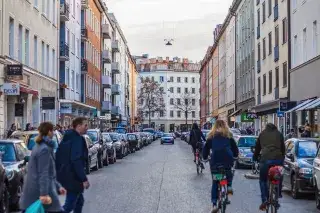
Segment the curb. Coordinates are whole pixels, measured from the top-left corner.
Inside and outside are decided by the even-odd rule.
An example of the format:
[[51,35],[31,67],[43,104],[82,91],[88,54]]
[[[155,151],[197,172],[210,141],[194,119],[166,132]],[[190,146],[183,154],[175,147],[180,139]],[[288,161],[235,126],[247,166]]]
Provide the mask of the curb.
[[259,174],[246,173],[245,175],[244,173],[244,177],[248,179],[259,179]]

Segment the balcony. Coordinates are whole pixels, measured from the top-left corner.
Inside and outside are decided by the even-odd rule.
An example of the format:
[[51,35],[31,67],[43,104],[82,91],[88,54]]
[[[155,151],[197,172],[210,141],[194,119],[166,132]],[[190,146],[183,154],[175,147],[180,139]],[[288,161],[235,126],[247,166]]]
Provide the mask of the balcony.
[[81,30],[81,39],[83,40],[87,40],[88,38],[88,29],[85,27],[84,26]]
[[88,63],[86,59],[82,58],[81,61],[81,73],[85,74],[88,73]]
[[102,78],[102,86],[105,88],[110,88],[112,84],[112,80],[110,76],[107,76],[103,75]]
[[81,9],[88,9],[89,5],[88,4],[88,0],[81,0]]
[[274,60],[276,63],[279,59],[279,46],[275,46],[274,49]]
[[68,45],[64,42],[61,42],[60,45],[60,60],[63,61],[68,61],[69,59],[69,49]]
[[279,87],[275,88],[274,89],[274,100],[278,100],[279,98]]
[[261,95],[257,95],[257,105],[260,105],[261,103]]
[[114,40],[113,42],[112,40],[112,50],[115,52],[119,52],[119,41],[118,40]]
[[60,3],[60,21],[63,22],[69,21],[69,4],[65,2],[64,3]]
[[112,114],[116,115],[120,114],[120,107],[118,106],[112,106],[111,113]]
[[102,101],[102,105],[101,108],[103,112],[108,112],[112,110],[112,103],[109,101]]
[[121,89],[119,84],[113,84],[111,87],[112,96],[113,95],[119,95],[121,93]]
[[102,61],[105,63],[111,63],[111,54],[109,50],[103,50],[102,53]]
[[261,60],[258,60],[257,63],[257,73],[260,73],[261,69]]
[[257,26],[257,39],[261,38],[260,37],[260,26]]
[[120,73],[120,69],[119,62],[112,62],[111,67],[113,73],[118,74]]
[[278,20],[279,15],[279,11],[278,4],[274,6],[274,21]]
[[102,35],[104,39],[111,39],[110,31],[109,26],[108,24],[103,24],[101,25]]

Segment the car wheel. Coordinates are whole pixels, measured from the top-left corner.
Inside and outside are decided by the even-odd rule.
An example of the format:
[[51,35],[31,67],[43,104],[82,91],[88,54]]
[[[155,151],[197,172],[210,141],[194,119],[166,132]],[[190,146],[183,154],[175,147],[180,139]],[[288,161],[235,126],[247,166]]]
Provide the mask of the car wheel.
[[20,210],[20,206],[19,204],[20,198],[22,195],[23,186],[23,182],[20,182],[20,186],[19,184],[17,191],[17,195],[16,199],[17,198],[15,201],[17,202],[11,204],[13,205],[9,206],[13,209],[11,210],[18,210],[16,211]]
[[236,161],[235,169],[240,169],[240,165],[238,161]]
[[108,166],[109,164],[109,160],[108,155],[106,152],[106,156],[103,160],[103,164],[104,166]]
[[119,158],[122,159],[124,156],[124,148],[122,146],[121,151]]
[[3,189],[2,196],[0,204],[0,213],[9,213],[9,193],[8,188],[6,184],[7,183],[3,183]]
[[98,158],[97,158],[95,166],[93,168],[96,172],[99,168],[98,162]]
[[86,165],[85,170],[86,174],[90,174],[91,170],[90,171],[91,159],[89,158],[86,163]]
[[294,199],[298,199],[300,195],[300,193],[299,193],[297,184],[295,175],[293,174],[291,177],[291,194]]

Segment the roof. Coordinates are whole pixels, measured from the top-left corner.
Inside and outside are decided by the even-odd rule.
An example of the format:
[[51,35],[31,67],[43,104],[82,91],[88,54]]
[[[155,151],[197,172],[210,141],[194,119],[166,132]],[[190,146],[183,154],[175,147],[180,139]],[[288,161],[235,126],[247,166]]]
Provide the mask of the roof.
[[15,131],[11,134],[14,135],[28,135],[35,134],[39,134],[38,131],[34,130],[30,131]]
[[242,137],[246,137],[257,138],[259,136],[253,135],[237,135],[237,137],[241,138]]
[[0,143],[23,143],[23,141],[18,139],[2,139],[1,138]]
[[291,138],[285,141],[291,140],[295,142],[311,141],[320,142],[320,138]]

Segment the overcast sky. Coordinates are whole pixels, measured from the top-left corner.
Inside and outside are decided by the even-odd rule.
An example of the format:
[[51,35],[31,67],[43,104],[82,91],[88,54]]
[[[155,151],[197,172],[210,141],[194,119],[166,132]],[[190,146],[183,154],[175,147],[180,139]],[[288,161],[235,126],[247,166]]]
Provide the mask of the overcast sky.
[[[107,0],[107,4],[109,11],[114,13],[123,31],[128,43],[132,55],[140,55],[147,52],[152,57],[156,56],[187,57],[194,61],[199,61],[203,58],[207,49],[213,42],[213,31],[216,25],[222,23],[226,16],[229,8],[233,0]],[[174,38],[173,46],[164,46],[164,39],[169,39]]]

